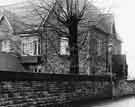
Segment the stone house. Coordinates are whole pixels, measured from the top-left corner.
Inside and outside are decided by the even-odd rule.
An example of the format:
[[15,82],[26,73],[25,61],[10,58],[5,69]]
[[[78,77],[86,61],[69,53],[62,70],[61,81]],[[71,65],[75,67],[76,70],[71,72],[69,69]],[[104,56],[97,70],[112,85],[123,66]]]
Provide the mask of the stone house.
[[[38,19],[34,18],[33,17],[33,21],[28,22],[28,19],[25,20],[23,16],[23,21],[18,18],[20,18],[17,14],[11,15],[15,18],[10,18],[12,16],[8,14],[14,14],[11,12],[7,11],[7,14],[4,12],[3,17],[7,18],[7,24],[6,25],[10,30],[9,34],[14,35],[13,37],[10,36],[10,38],[15,38],[18,44],[15,46],[7,45],[11,43],[6,43],[4,44],[8,47],[6,51],[8,54],[11,50],[10,46],[11,47],[14,47],[19,46],[14,53],[18,53],[21,57],[19,59],[25,70],[25,71],[32,72],[56,73],[68,74],[69,72],[69,61],[70,55],[68,43],[68,39],[65,35],[59,36],[56,32],[52,32],[51,30],[47,28],[43,31],[41,26],[37,31],[37,26],[33,28],[24,22],[34,23],[32,22],[40,23],[38,22],[34,21]],[[84,30],[83,36],[79,36],[79,38],[78,43],[83,44],[81,47],[79,51],[79,64],[80,74],[84,74],[88,75],[97,73],[101,73],[105,71],[106,71],[106,66],[108,58],[107,54],[108,50],[108,41],[110,37],[110,35],[113,35],[113,29],[114,20],[112,20],[112,17],[107,19],[105,15],[103,18],[98,18],[98,20],[96,20],[96,24],[95,23],[90,23],[90,28],[88,27],[86,28],[80,25],[79,31]],[[50,12],[47,17],[46,22],[50,21],[52,22],[56,25],[58,24],[56,20],[54,20],[54,18],[53,13]],[[90,18],[91,20],[95,20],[96,16],[91,16]],[[6,22],[3,19],[0,26],[0,30],[3,25],[2,22]],[[94,12],[99,12],[96,8]],[[90,16],[90,12],[85,13]],[[8,10],[7,6],[4,11],[5,11]],[[92,7],[90,8],[95,8],[97,7]],[[82,41],[86,42],[82,43]],[[118,48],[119,50],[119,46],[117,46]],[[114,49],[114,51],[116,50],[118,49]],[[9,7],[12,8],[12,6]]]

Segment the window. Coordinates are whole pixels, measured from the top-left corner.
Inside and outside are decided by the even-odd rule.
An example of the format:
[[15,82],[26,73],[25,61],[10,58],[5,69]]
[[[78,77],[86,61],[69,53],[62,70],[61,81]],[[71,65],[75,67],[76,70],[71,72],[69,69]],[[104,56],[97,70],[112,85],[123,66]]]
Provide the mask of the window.
[[100,56],[102,52],[102,40],[97,40],[97,55],[99,55]]
[[11,45],[10,40],[3,40],[2,42],[2,46],[1,51],[6,52],[10,52],[11,47],[9,46]]
[[63,55],[70,55],[69,46],[69,42],[68,38],[64,37],[61,37],[60,44],[60,54]]
[[37,37],[24,37],[22,40],[22,45],[21,43],[22,47],[22,55],[28,56],[26,55],[35,56],[40,55],[40,39]]

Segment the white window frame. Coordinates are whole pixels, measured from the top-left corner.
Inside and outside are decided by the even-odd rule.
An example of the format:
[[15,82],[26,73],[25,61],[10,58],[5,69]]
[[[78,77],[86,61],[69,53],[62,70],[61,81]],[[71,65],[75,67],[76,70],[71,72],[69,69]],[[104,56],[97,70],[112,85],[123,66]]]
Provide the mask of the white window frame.
[[[39,56],[41,53],[41,47],[40,38],[36,36],[32,36],[34,37],[23,37],[21,43],[22,56]],[[36,41],[36,45],[35,44],[34,46],[34,41]],[[36,46],[36,54],[35,51],[35,46]]]
[[2,43],[1,51],[4,52],[8,52],[6,53],[10,52],[11,48],[11,44],[10,40],[6,39],[7,40],[2,40],[1,45]]
[[60,40],[60,55],[66,56],[65,55],[69,56],[70,55],[69,46],[69,39],[66,37],[61,37]]

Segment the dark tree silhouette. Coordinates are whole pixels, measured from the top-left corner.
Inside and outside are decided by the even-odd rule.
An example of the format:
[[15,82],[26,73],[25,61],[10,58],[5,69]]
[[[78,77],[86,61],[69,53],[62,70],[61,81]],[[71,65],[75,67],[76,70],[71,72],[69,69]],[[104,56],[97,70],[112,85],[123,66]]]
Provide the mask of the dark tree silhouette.
[[[70,58],[70,72],[73,73],[79,73],[79,50],[82,44],[83,45],[85,43],[86,37],[78,46],[78,39],[79,35],[82,35],[85,31],[85,34],[88,30],[87,28],[84,32],[80,32],[79,27],[82,26],[88,28],[89,28],[89,22],[91,22],[88,17],[86,19],[86,14],[92,13],[93,14],[96,16],[97,16],[94,22],[98,22],[97,21],[101,14],[98,9],[98,12],[100,13],[94,13],[95,10],[94,9],[89,11],[89,12],[87,11],[91,5],[90,6],[90,1],[86,0],[38,0],[41,2],[37,2],[37,3],[34,7],[34,11],[42,20],[41,25],[43,28],[44,29],[45,27],[54,32],[58,34],[59,36],[64,35],[68,38],[69,42]],[[48,16],[49,18],[49,14],[51,14],[57,19],[57,25],[52,23],[53,22],[47,21]],[[57,50],[56,53],[58,53]],[[46,13],[50,13],[48,14]]]
[[78,25],[80,20],[82,20],[83,16],[87,6],[86,5],[86,0],[85,3],[83,5],[82,9],[78,9],[80,8],[79,3],[79,1],[77,0],[66,0],[64,4],[66,5],[62,5],[61,1],[60,0],[56,0],[55,4],[59,7],[54,11],[54,12],[56,16],[58,21],[60,22],[68,29],[69,33],[69,41],[70,57],[70,72],[73,73],[78,73],[79,71],[79,63],[78,59],[79,61],[78,52]]
[[[49,23],[49,24],[50,25],[45,27],[49,27],[58,34],[61,35],[63,34],[68,36],[67,37],[69,41],[70,59],[70,72],[73,73],[78,73],[79,71],[79,64],[78,42],[78,25],[81,20],[83,20],[83,17],[85,12],[87,8],[87,0],[56,0],[53,2],[51,1],[41,0],[39,4],[39,5],[35,6],[39,8],[35,8],[34,11],[41,17],[43,26],[45,26],[46,15],[45,17],[47,11],[52,12],[56,18],[58,22],[59,23],[63,25],[68,31],[68,32],[63,31],[57,27],[53,25],[51,24],[53,23]],[[44,3],[46,5],[43,5]],[[41,4],[42,2],[43,4]]]

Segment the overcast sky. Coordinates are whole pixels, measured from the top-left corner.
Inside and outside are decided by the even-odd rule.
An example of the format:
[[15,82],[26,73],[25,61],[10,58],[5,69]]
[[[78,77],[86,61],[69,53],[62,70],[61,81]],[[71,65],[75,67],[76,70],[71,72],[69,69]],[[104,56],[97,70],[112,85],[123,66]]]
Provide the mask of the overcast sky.
[[[126,54],[127,54],[127,56],[129,67],[129,76],[131,77],[135,77],[134,66],[135,68],[135,39],[134,41],[135,37],[135,11],[134,13],[135,7],[135,0],[92,0],[94,1],[98,1],[97,5],[102,8],[102,7],[106,7],[106,8],[110,7],[113,12],[114,12],[115,16],[116,25],[117,31],[119,34],[119,36],[121,36],[123,40],[123,48],[122,52]],[[0,0],[0,5],[5,5],[14,3],[23,1],[25,0]]]
[[0,5],[6,5],[14,3],[21,2],[25,0],[0,0]]
[[135,69],[134,71],[135,67],[135,26],[134,28],[135,24],[135,11],[134,13],[135,7],[135,0],[97,0],[95,1],[99,1],[98,6],[101,7],[111,7],[113,12],[114,12],[115,16],[116,28],[119,35],[122,38],[123,42],[122,47],[123,45],[122,53],[126,54],[127,56],[128,63],[129,67],[129,77],[135,77]]

